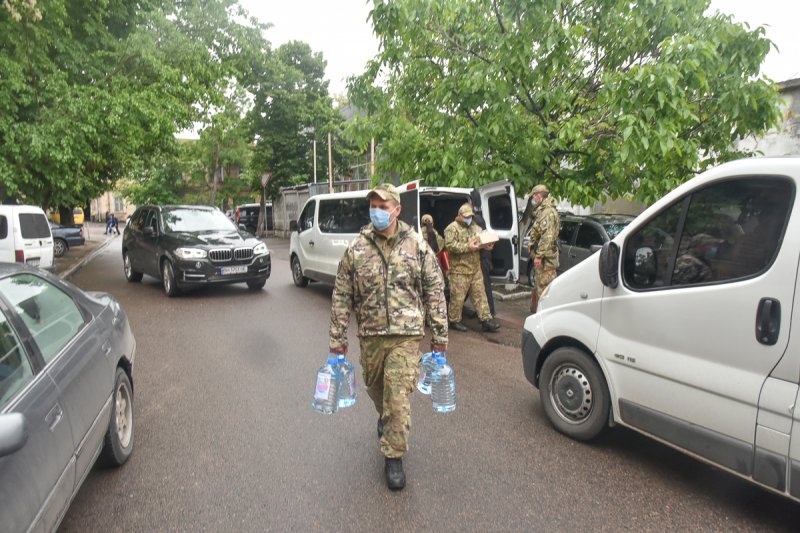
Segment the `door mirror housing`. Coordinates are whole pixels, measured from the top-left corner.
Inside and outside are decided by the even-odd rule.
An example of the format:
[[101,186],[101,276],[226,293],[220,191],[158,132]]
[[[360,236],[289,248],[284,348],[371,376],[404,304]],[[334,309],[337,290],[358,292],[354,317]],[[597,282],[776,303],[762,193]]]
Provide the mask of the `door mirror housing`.
[[289,224],[289,228],[291,232],[294,232],[299,231],[299,228],[297,220],[290,220]]
[[599,273],[600,279],[604,286],[611,288],[617,288],[619,281],[619,246],[612,241],[604,244],[600,252],[599,263]]
[[0,415],[0,457],[4,457],[12,454],[21,449],[27,443],[28,437],[28,431],[26,419],[24,415],[20,413],[9,413]]
[[155,231],[153,227],[151,226],[147,226],[143,228],[143,234],[149,236],[153,236],[155,235]]

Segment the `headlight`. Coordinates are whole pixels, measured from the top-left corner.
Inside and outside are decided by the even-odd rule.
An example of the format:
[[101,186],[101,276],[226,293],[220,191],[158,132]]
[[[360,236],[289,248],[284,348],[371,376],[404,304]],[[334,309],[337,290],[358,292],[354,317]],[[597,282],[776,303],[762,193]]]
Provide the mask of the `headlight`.
[[260,255],[268,253],[268,249],[266,244],[262,242],[257,245],[253,248],[253,251],[254,255]]
[[191,248],[179,248],[175,250],[176,256],[182,259],[201,259],[207,257],[207,252],[206,250]]

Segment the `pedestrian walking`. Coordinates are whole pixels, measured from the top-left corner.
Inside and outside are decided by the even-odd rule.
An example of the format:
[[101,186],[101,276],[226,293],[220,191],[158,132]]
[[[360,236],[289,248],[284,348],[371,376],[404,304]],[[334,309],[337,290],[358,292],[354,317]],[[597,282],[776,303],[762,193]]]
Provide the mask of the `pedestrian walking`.
[[530,309],[532,313],[536,312],[538,301],[545,289],[556,277],[556,270],[559,265],[559,252],[557,243],[560,225],[560,216],[557,211],[554,199],[550,197],[548,188],[544,184],[539,184],[532,189],[531,194],[532,201],[535,206],[535,219],[530,232],[530,257],[534,259],[535,282]]
[[[455,219],[445,230],[445,246],[449,253],[450,259],[450,271],[449,275],[450,287],[449,319],[451,328],[461,331],[467,331],[467,327],[462,322],[463,306],[467,297],[470,298],[481,322],[482,330],[492,332],[500,328],[499,324],[493,320],[488,304],[480,263],[480,252],[481,247],[478,235],[482,230],[473,221],[473,210],[471,205],[467,203],[461,206]],[[483,245],[489,249],[492,245]]]
[[112,214],[111,217],[111,229],[110,234],[112,232],[116,232],[116,235],[120,235],[119,226],[119,221],[118,217],[114,214]]
[[355,314],[361,354],[360,359],[365,387],[379,415],[377,427],[381,451],[385,458],[385,474],[388,487],[393,490],[402,490],[406,482],[402,459],[408,449],[410,426],[410,396],[418,378],[420,358],[419,344],[424,334],[424,316],[429,316],[432,331],[431,350],[441,352],[447,348],[447,322],[442,275],[432,250],[411,227],[398,219],[401,208],[399,194],[391,184],[380,184],[368,193],[371,221],[349,245],[340,262],[332,298],[329,350],[334,353],[346,354],[348,350],[347,330],[351,313]]
[[106,211],[105,220],[105,226],[104,235],[109,233],[111,232],[112,220],[111,213],[108,211]]

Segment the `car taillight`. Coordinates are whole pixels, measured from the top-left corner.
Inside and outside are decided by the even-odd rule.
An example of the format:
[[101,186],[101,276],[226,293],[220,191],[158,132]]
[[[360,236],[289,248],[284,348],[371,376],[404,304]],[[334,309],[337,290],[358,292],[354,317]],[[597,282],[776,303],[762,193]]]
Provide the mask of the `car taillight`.
[[240,218],[240,208],[237,208],[236,213],[236,219],[237,223],[239,222]]
[[24,250],[15,250],[15,261],[19,263],[25,263],[25,257]]

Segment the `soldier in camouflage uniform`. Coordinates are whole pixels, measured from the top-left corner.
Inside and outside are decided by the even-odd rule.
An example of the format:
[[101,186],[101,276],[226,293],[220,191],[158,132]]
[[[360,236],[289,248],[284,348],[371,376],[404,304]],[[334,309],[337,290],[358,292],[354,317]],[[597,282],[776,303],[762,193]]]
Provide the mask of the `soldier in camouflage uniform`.
[[450,269],[449,273],[450,289],[450,298],[449,313],[450,327],[459,331],[467,331],[466,326],[461,322],[462,318],[463,305],[467,297],[470,297],[480,320],[483,331],[496,331],[501,326],[492,319],[486,295],[480,261],[478,234],[482,231],[478,225],[473,223],[473,212],[471,204],[464,204],[459,209],[456,219],[445,230],[445,246],[450,256]]
[[398,490],[406,486],[401,457],[407,452],[410,426],[410,395],[417,381],[420,359],[419,345],[424,333],[424,316],[429,315],[432,332],[431,351],[445,351],[447,343],[447,324],[442,275],[432,250],[411,227],[397,219],[401,209],[399,195],[392,185],[382,184],[375,187],[369,194],[371,224],[365,226],[347,248],[340,263],[332,297],[329,350],[334,353],[346,353],[348,348],[347,331],[351,312],[355,313],[361,352],[360,360],[366,389],[379,414],[378,427],[381,450],[385,457],[385,475],[390,489]]
[[[535,214],[535,219],[530,232],[530,257],[534,258],[536,300],[541,297],[545,289],[556,277],[556,270],[559,265],[559,252],[557,243],[560,225],[560,217],[557,211],[554,199],[549,196],[549,191],[545,185],[539,184],[534,187],[531,192],[532,201],[536,205]],[[535,307],[533,303],[530,311],[535,312]]]

